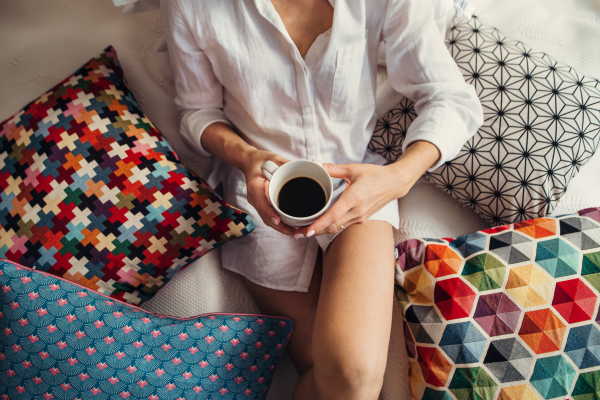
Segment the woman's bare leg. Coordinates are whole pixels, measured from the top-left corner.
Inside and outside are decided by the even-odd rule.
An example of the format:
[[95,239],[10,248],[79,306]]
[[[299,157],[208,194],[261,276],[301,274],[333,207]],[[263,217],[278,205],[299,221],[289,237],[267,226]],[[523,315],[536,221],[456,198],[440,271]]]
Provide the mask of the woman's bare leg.
[[313,332],[313,360],[314,376],[317,392],[325,399],[358,399],[371,400],[376,399],[381,389],[386,365],[391,328],[393,297],[394,267],[394,252],[393,231],[388,223],[381,221],[368,221],[362,224],[352,225],[337,236],[323,256],[323,273]]
[[376,399],[380,391],[386,364],[392,317],[394,265],[393,258],[393,238],[391,226],[383,221],[368,221],[363,224],[350,226],[337,237],[323,256],[323,267],[318,259],[308,293],[286,292],[264,288],[244,279],[247,288],[263,313],[288,316],[294,320],[295,326],[288,350],[301,375],[294,394],[295,400],[344,399]]
[[294,331],[286,348],[301,375],[305,373],[313,365],[312,352],[312,342],[313,328],[319,294],[321,279],[321,253],[319,252],[310,285],[307,293],[275,290],[263,287],[243,278],[245,284],[261,312],[270,315],[277,315],[289,317],[294,321]]

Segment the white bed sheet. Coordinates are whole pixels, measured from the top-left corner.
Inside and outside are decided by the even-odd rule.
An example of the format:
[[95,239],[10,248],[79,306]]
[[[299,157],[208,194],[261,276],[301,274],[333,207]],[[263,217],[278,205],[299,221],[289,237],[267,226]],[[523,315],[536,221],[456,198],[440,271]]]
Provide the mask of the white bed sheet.
[[[209,160],[192,154],[183,143],[178,133],[177,114],[172,101],[174,94],[173,82],[166,53],[155,53],[163,35],[160,15],[155,11],[132,15],[123,14],[109,0],[77,1],[1,0],[0,8],[0,120],[7,118],[111,44],[116,48],[131,88],[146,113],[167,138],[185,164],[205,178],[210,168]],[[600,41],[600,0],[471,0],[479,17],[538,50],[546,51],[556,59],[575,67],[580,73],[600,78],[600,53],[597,46]],[[178,274],[144,307],[151,311],[185,317],[211,312],[257,312],[256,307],[237,276],[220,268],[220,249],[200,259]],[[401,226],[395,234],[397,241],[414,237],[451,237],[485,228],[485,223],[471,210],[466,209],[448,195],[421,179],[406,197],[399,201]],[[555,211],[557,215],[600,204],[600,156],[596,155],[573,180],[568,190]],[[401,316],[394,316],[394,331],[383,390],[385,400],[408,398]],[[298,375],[288,356],[283,357],[268,397],[272,400],[289,400]]]

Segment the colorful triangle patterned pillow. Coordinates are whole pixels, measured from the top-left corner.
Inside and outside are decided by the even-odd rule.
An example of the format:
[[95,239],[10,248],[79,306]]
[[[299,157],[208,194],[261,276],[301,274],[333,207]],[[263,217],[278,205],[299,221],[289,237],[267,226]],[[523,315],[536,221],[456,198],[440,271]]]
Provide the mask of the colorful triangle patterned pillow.
[[409,361],[410,399],[505,400],[572,398],[578,400],[598,399],[600,389],[600,208],[592,208],[570,215],[534,219],[472,233],[455,238],[433,239],[413,239],[397,244],[396,295],[405,316],[404,330]]

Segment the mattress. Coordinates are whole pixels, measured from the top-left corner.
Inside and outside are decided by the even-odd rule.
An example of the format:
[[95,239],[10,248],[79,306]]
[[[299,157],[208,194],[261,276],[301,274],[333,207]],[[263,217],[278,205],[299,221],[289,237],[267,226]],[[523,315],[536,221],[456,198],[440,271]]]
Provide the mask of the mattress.
[[[156,52],[164,33],[159,12],[153,9],[137,14],[125,14],[109,0],[77,1],[1,0],[0,9],[0,121],[8,117],[74,71],[90,58],[98,54],[108,45],[113,45],[117,50],[129,84],[144,111],[167,138],[183,162],[201,176],[206,177],[210,170],[210,160],[193,154],[179,137],[177,114],[173,103],[174,85],[166,52]],[[600,0],[471,0],[479,17],[514,38],[521,40],[535,49],[545,51],[556,59],[573,67],[584,75],[600,78],[600,53],[596,50],[600,39]],[[178,274],[151,300],[142,306],[150,311],[184,317],[210,312],[230,312],[253,313],[258,311],[239,277],[219,267],[221,250],[216,250],[197,261]],[[472,210],[463,208],[458,202],[421,178],[399,205],[401,224],[395,235],[397,240],[419,237],[451,237],[488,227]],[[600,155],[595,155],[574,179],[555,211],[556,215],[573,212],[582,208],[600,205]],[[383,392],[384,400],[407,398],[407,368],[403,340],[401,315],[395,315]],[[278,368],[268,398],[280,400],[291,399],[294,386],[299,376],[289,357],[285,354]],[[389,107],[381,96],[378,111]]]

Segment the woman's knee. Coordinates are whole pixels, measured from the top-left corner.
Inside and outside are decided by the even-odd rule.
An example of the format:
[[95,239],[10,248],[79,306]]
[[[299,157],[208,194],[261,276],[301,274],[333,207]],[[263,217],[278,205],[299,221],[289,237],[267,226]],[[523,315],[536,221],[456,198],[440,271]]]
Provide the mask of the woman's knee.
[[380,392],[383,381],[387,358],[366,349],[339,349],[342,351],[328,352],[320,355],[314,354],[314,362],[313,366],[316,386],[321,398],[332,399],[356,399],[375,400]]

